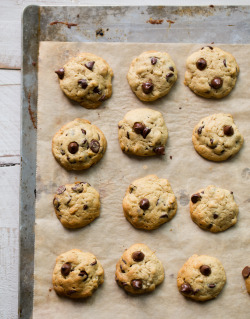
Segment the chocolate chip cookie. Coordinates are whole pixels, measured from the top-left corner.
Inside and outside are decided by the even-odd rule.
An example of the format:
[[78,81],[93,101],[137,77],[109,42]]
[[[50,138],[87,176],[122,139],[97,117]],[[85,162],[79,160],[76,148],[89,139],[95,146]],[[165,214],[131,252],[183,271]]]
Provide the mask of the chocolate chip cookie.
[[219,113],[203,118],[195,127],[193,131],[192,139],[195,150],[203,157],[209,160],[214,161],[223,161],[228,159],[234,156],[241,148],[243,144],[243,137],[240,133],[234,122],[233,118],[231,114],[227,114]]
[[164,270],[163,266],[161,262],[156,256],[153,251],[150,250],[149,247],[144,244],[135,244],[125,251],[116,266],[115,278],[119,286],[123,288],[126,291],[132,294],[141,294],[153,291],[164,279]]
[[60,255],[56,259],[56,264],[53,273],[53,287],[57,294],[71,298],[85,298],[90,296],[93,294],[94,290],[98,288],[98,286],[104,282],[104,271],[100,263],[94,255],[88,252],[83,252],[78,249],[73,249]]
[[187,60],[186,65],[187,70],[186,71],[184,84],[188,86],[193,92],[200,96],[207,98],[215,98],[219,99],[224,97],[228,95],[234,87],[236,83],[237,78],[239,71],[239,67],[233,55],[220,49],[216,47],[207,46],[202,48],[197,52],[193,53]]
[[99,161],[103,156],[106,150],[107,144],[106,138],[101,130],[97,127],[87,120],[78,118],[73,121],[66,124],[57,132],[53,138],[52,143],[52,152],[55,158],[61,166],[68,170],[81,170],[86,169],[90,167]]
[[141,156],[165,155],[165,145],[167,141],[168,135],[168,131],[163,117],[161,113],[157,111],[151,109],[145,108],[130,110],[125,116],[123,120],[118,123],[119,135],[119,141],[121,149],[126,153]]
[[233,192],[231,192],[225,189],[219,188],[213,185],[211,185],[203,189],[201,189],[196,193],[191,196],[190,205],[190,214],[193,221],[201,228],[209,231],[214,233],[224,231],[232,226],[236,224],[239,210],[238,206],[234,200]]
[[90,223],[99,216],[100,212],[100,197],[98,192],[86,182],[77,182],[73,184],[68,184],[60,186],[54,196],[53,203],[56,215],[64,227],[69,228],[79,228],[84,226]]
[[248,293],[250,294],[250,267],[248,266],[246,266],[242,271],[242,275],[245,281],[246,288]]
[[86,108],[96,108],[104,101],[110,97],[112,93],[112,83],[113,71],[106,61],[100,57],[90,53],[82,53],[72,59],[61,68],[54,72],[57,73],[62,91],[71,99],[77,102],[82,106]]
[[187,260],[187,261],[178,272],[177,281],[177,285],[180,293],[186,297],[199,301],[205,301],[217,297],[223,288],[226,282],[226,274],[222,264],[217,258],[204,255],[194,255]]
[[140,100],[145,101],[153,101],[158,99],[168,94],[173,85],[177,79],[177,70],[175,65],[169,54],[165,52],[152,51],[148,51],[143,53],[134,59],[131,64],[127,77],[129,84],[132,90]]
[[149,230],[156,229],[161,225],[171,220],[175,215],[177,208],[177,201],[170,184],[167,179],[160,179],[155,175],[150,175],[133,181],[129,186],[123,200],[123,208],[124,214],[127,219],[134,227]]

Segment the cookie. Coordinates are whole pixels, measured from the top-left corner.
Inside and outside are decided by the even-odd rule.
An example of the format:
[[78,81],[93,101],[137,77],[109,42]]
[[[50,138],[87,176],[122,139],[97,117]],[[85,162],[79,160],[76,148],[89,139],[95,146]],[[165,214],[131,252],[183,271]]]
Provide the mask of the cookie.
[[246,288],[248,293],[250,294],[250,267],[248,266],[246,266],[242,271],[242,275],[245,281]]
[[165,155],[165,145],[167,141],[168,135],[168,131],[163,117],[161,113],[157,111],[151,109],[145,108],[130,110],[125,116],[123,120],[118,123],[118,130],[120,147],[125,153],[140,156],[144,156]]
[[209,160],[218,162],[226,160],[232,157],[239,152],[243,144],[243,137],[240,133],[234,122],[233,118],[231,114],[227,114],[219,113],[203,118],[195,127],[193,131],[192,138],[193,144],[196,151],[203,157]]
[[190,214],[193,221],[201,228],[209,231],[214,233],[224,231],[237,223],[237,216],[239,211],[238,206],[235,202],[233,192],[211,185],[203,189],[201,189],[196,193],[191,196],[190,205]]
[[226,282],[226,274],[222,264],[217,258],[204,255],[194,255],[187,260],[187,261],[178,272],[177,281],[177,285],[180,293],[186,297],[199,301],[204,301],[212,299],[218,296],[224,286]]
[[177,207],[177,201],[172,189],[167,179],[160,179],[155,175],[150,175],[136,180],[129,185],[123,200],[123,208],[124,214],[127,219],[134,227],[149,230],[155,229],[172,219],[176,213]]
[[87,252],[83,252],[78,249],[73,249],[60,255],[56,259],[56,264],[53,273],[53,285],[54,289],[58,295],[65,296],[71,298],[85,298],[90,296],[93,294],[94,290],[98,288],[98,286],[104,282],[104,271],[100,263],[93,254]]
[[133,245],[123,253],[122,257],[121,257],[116,266],[116,271],[115,275],[116,281],[120,287],[121,287],[126,291],[132,294],[141,294],[153,291],[164,279],[164,270],[163,266],[161,262],[156,256],[153,251],[151,251],[147,245],[138,243]]
[[189,56],[187,60],[186,65],[185,79],[184,84],[188,86],[193,92],[200,96],[207,98],[214,98],[219,99],[224,97],[228,95],[234,87],[236,83],[237,78],[239,71],[239,67],[233,55],[220,49],[216,47],[207,46],[202,48],[198,51]]
[[107,144],[106,138],[101,130],[97,127],[87,120],[78,118],[73,121],[66,124],[57,132],[53,138],[52,143],[52,152],[55,158],[61,166],[68,170],[81,170],[86,169],[90,167],[99,161],[103,156],[106,150]]
[[132,90],[140,100],[145,101],[153,101],[158,99],[168,94],[173,85],[177,79],[177,70],[175,65],[169,54],[165,52],[152,51],[144,52],[133,60],[131,64],[127,75],[127,79],[130,86]]
[[112,93],[112,83],[113,71],[106,61],[100,57],[90,53],[80,53],[79,55],[72,59],[63,66],[63,67],[54,72],[57,73],[62,91],[72,100],[76,101],[82,106],[89,109],[93,109],[99,106],[104,101],[110,97]]
[[100,197],[98,192],[92,187],[88,183],[82,182],[77,182],[73,184],[68,184],[60,186],[54,196],[53,203],[56,215],[64,227],[69,228],[79,228],[84,226],[90,223],[99,216],[100,212]]

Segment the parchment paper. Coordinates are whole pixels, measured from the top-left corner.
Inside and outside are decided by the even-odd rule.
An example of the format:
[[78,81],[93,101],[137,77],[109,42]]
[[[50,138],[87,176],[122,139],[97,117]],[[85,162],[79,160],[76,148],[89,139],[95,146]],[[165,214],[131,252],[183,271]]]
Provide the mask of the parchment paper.
[[[40,42],[39,67],[38,133],[37,154],[37,192],[36,215],[34,318],[75,318],[139,318],[249,318],[250,297],[246,292],[245,285],[241,275],[242,268],[250,263],[250,187],[249,149],[250,129],[250,75],[250,45],[220,45],[221,48],[229,51],[236,57],[241,69],[236,87],[229,96],[220,100],[209,100],[196,96],[183,84],[186,58],[203,45],[183,44],[72,43]],[[69,100],[61,91],[55,70],[63,66],[68,59],[80,52],[91,52],[104,58],[113,68],[114,73],[112,97],[96,110],[88,110]],[[122,200],[127,187],[135,179],[149,174],[156,174],[160,177],[169,179],[178,201],[178,210],[176,216],[169,222],[152,232],[137,230],[123,217]],[[51,152],[51,140],[60,127],[77,117],[86,118],[99,127],[104,133],[108,142],[107,152],[99,163],[86,171],[78,172],[67,172],[54,159]],[[59,297],[54,293],[51,279],[56,257],[60,254],[74,248],[90,251],[97,256],[105,269],[105,283],[87,300],[77,301]],[[137,158],[124,155],[119,147],[117,124],[127,111],[145,106],[162,112],[169,131],[165,157]],[[144,103],[138,100],[132,92],[126,80],[126,76],[130,63],[134,57],[149,49],[162,50],[169,52],[176,64],[178,71],[178,80],[169,95],[153,103]],[[231,113],[245,139],[243,147],[236,157],[226,162],[214,163],[201,158],[194,150],[191,140],[193,128],[201,118],[219,112]],[[164,264],[165,270],[165,280],[153,293],[140,296],[129,296],[114,282],[115,264],[125,249],[138,242],[147,244]],[[227,274],[227,284],[217,299],[202,304],[185,299],[178,291],[176,284],[177,272],[186,260],[195,253],[211,255],[220,259],[224,266]],[[202,230],[189,218],[189,195],[210,184],[232,190],[240,209],[238,224],[225,232],[214,234]],[[87,181],[99,191],[101,196],[101,216],[92,223],[80,230],[66,230],[60,223],[55,215],[52,203],[53,195],[59,185],[77,181]]]

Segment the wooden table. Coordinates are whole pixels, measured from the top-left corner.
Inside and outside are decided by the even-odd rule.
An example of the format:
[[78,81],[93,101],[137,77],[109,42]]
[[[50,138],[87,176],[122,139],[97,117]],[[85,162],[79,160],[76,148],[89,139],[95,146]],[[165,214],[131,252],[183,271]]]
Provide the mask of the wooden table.
[[44,0],[40,1],[20,0],[0,0],[0,19],[1,23],[0,36],[0,147],[0,198],[1,202],[0,219],[0,319],[14,319],[18,317],[18,296],[19,230],[19,187],[20,165],[20,108],[21,74],[21,17],[23,8],[31,4],[44,5],[157,5],[220,5],[250,5],[250,0],[195,0],[191,1],[179,0],[174,1],[166,0],[157,1],[147,0],[129,0],[125,1],[119,0],[97,0],[93,1],[81,0]]

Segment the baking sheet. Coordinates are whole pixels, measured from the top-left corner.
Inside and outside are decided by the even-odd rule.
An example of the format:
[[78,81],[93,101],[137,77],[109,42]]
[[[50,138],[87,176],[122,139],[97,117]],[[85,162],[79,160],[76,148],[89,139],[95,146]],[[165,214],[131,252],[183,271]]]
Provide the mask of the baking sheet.
[[[183,44],[165,44],[93,43],[66,43],[40,42],[39,61],[37,169],[37,192],[36,215],[34,318],[41,318],[46,315],[55,318],[80,318],[88,316],[102,318],[152,318],[156,316],[160,318],[191,318],[195,317],[211,318],[215,316],[222,318],[247,318],[249,301],[241,275],[242,268],[249,263],[249,250],[250,238],[248,229],[250,224],[249,205],[249,186],[250,170],[247,166],[249,162],[249,94],[248,89],[250,81],[247,71],[250,65],[249,45],[219,45],[224,49],[229,51],[236,57],[241,69],[240,75],[236,87],[229,96],[221,100],[208,100],[195,96],[183,83],[186,57],[203,45]],[[102,56],[113,68],[114,74],[112,98],[96,110],[87,110],[66,98],[60,89],[55,71],[76,54],[85,51]],[[134,229],[124,218],[122,210],[122,200],[127,187],[134,179],[142,177],[148,174],[153,174],[169,179],[178,201],[178,211],[173,220],[154,231],[148,232]],[[108,142],[107,152],[98,164],[86,171],[78,172],[66,172],[54,159],[51,152],[51,139],[60,127],[77,117],[86,118],[99,127],[104,133]],[[161,111],[165,119],[169,132],[169,137],[165,156],[160,158],[143,158],[129,157],[121,152],[117,138],[117,124],[127,111],[145,106]],[[56,256],[73,248],[77,248],[94,253],[101,262],[105,271],[105,283],[88,299],[80,302],[58,297],[52,289],[51,278]],[[176,64],[179,78],[168,96],[157,101],[149,103],[140,102],[130,90],[126,77],[131,60],[140,53],[150,49],[169,51]],[[191,138],[193,128],[200,118],[217,112],[231,113],[245,139],[244,147],[236,157],[226,163],[212,163],[201,158],[193,149]],[[147,244],[163,262],[166,276],[164,283],[152,293],[144,296],[129,296],[114,281],[115,264],[125,249],[137,241]],[[234,227],[221,234],[212,234],[199,229],[189,218],[189,195],[210,184],[214,184],[232,190],[240,207],[239,221]],[[202,304],[190,301],[180,295],[176,287],[176,275],[183,263],[194,253],[211,255],[220,259],[226,270],[228,282],[220,296],[215,300]],[[52,204],[53,194],[59,185],[76,181],[87,181],[99,191],[101,196],[101,217],[81,230],[65,230],[56,217]]]

